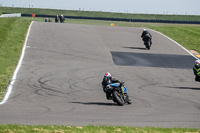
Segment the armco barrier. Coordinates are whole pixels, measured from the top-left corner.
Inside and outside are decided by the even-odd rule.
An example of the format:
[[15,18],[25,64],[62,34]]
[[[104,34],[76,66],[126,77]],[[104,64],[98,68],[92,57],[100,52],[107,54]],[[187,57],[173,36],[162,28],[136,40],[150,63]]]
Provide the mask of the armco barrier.
[[[116,21],[134,22],[139,22],[154,23],[167,23],[182,24],[200,24],[200,21],[182,21],[166,20],[159,20],[143,19],[132,19],[116,18],[112,18],[96,17],[91,17],[75,16],[65,16],[65,18],[78,19],[83,19],[98,20]],[[35,17],[42,17],[47,18],[45,17],[50,18],[55,18],[55,15],[47,15],[35,14]],[[22,17],[32,17],[32,14],[21,14]]]
[[21,17],[21,13],[10,13],[8,14],[2,14],[0,17]]

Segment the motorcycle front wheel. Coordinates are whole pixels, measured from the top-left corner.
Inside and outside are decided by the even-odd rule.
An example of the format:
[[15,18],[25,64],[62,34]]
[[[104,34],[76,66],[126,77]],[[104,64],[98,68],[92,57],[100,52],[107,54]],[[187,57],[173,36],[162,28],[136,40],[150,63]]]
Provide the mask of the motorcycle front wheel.
[[123,106],[125,102],[123,98],[122,94],[116,91],[113,91],[112,93],[113,97],[113,101],[117,103],[118,105]]
[[145,45],[148,50],[150,50],[150,42],[148,40],[148,43],[147,41]]

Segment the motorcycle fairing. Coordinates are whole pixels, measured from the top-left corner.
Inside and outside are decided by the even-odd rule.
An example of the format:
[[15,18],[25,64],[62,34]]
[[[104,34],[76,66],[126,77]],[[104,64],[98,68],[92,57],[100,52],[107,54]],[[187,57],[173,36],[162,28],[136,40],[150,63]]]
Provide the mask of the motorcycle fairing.
[[[112,83],[114,84],[109,84],[110,86],[118,88],[117,84],[116,84]],[[123,91],[127,93],[127,90],[125,86],[121,86],[124,88],[121,88],[125,90]]]

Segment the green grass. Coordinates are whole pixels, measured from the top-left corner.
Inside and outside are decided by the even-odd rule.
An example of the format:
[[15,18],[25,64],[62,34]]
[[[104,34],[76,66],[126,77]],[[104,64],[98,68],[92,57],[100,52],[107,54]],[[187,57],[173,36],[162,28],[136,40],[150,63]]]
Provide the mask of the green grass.
[[4,93],[11,78],[18,62],[21,52],[22,48],[25,38],[28,27],[30,23],[30,20],[23,19],[17,18],[0,18],[0,99],[2,99],[4,95]]
[[165,26],[156,26],[158,27],[152,26],[149,27],[155,30],[159,31],[171,38],[189,50],[194,50],[199,52],[200,54],[200,25],[169,25]]
[[54,15],[58,15],[62,14],[66,16],[76,16],[93,17],[99,17],[114,18],[118,18],[135,19],[143,19],[160,20],[171,20],[188,21],[200,21],[200,16],[198,15],[165,15],[147,14],[138,14],[124,13],[120,13],[102,12],[81,11],[69,10],[61,10],[45,9],[27,8],[20,8],[4,7],[0,7],[0,15],[2,12],[9,13],[15,13],[32,14],[37,14]]
[[143,128],[131,127],[110,126],[36,126],[18,125],[0,125],[0,132],[3,133],[199,133],[200,131],[200,129],[182,128],[155,128],[147,127]]

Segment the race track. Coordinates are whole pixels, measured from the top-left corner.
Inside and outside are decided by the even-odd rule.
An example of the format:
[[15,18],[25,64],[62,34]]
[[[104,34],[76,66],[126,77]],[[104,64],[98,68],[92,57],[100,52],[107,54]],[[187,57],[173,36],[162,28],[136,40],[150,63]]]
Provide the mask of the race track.
[[[171,40],[156,32],[150,31],[153,36],[153,45],[151,50],[146,50],[140,37],[143,28],[99,26],[72,24],[47,23],[41,22],[34,22],[31,28],[27,43],[25,54],[10,96],[8,100],[5,104],[0,105],[0,124],[15,124],[38,125],[111,125],[142,127],[146,126],[161,127],[189,127],[200,128],[200,83],[195,82],[192,69],[195,59],[189,54]],[[107,100],[101,87],[101,83],[104,73],[108,71],[117,79],[124,81],[133,103],[130,105],[119,106],[111,101]]]

